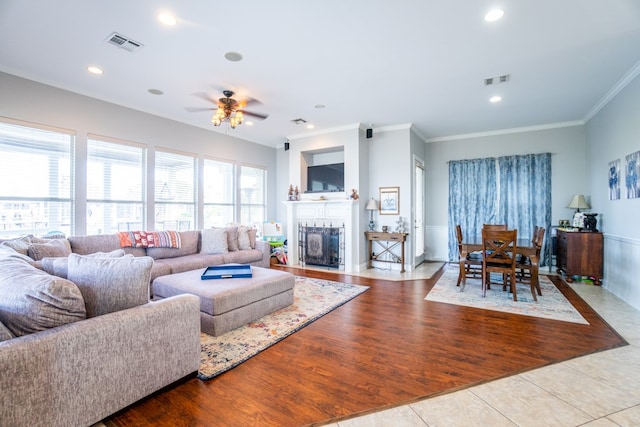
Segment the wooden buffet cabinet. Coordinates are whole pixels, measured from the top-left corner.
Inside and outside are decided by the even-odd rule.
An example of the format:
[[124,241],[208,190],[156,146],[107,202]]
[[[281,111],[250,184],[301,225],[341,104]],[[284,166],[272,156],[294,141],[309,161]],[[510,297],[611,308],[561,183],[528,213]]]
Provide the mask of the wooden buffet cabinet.
[[569,231],[557,229],[557,250],[556,257],[558,273],[565,272],[567,282],[573,282],[573,275],[582,276],[588,276],[593,278],[596,285],[600,285],[603,274],[603,234],[599,232],[575,231]]

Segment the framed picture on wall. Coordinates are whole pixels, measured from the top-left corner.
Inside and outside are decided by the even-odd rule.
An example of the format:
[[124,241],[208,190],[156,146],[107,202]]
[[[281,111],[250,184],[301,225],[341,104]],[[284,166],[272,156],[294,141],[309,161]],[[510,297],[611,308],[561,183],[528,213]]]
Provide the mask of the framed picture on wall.
[[620,159],[619,159],[609,162],[609,200],[616,200],[620,199]]
[[382,215],[399,215],[399,187],[380,187],[380,209],[379,213]]
[[630,154],[625,157],[626,161],[626,169],[625,180],[627,199],[640,198],[640,150]]

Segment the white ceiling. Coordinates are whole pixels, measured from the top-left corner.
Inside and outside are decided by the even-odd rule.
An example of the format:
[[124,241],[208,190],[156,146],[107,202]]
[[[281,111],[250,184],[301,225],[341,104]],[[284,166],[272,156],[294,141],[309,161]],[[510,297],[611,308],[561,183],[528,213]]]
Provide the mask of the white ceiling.
[[[640,0],[306,0],[247,0],[236,2],[205,0],[56,0],[1,0],[0,5],[0,70],[5,72],[167,118],[271,146],[281,146],[285,139],[362,124],[376,128],[410,124],[426,139],[585,120],[614,87],[637,70],[640,63]],[[252,97],[262,102],[247,109],[269,115],[268,119],[232,130],[210,124],[211,112],[187,112],[185,107],[208,107],[206,102],[193,94],[205,92],[218,99],[223,89],[235,90],[239,98]],[[145,45],[133,54],[104,42],[115,31]],[[506,11],[503,20],[487,24],[482,17],[495,5]],[[164,27],[156,18],[160,11],[171,11],[179,21],[175,27]],[[509,83],[485,87],[485,78],[509,73]],[[230,62],[223,57],[229,50],[243,54],[242,62]],[[102,76],[89,75],[85,68],[93,64],[105,69]],[[315,125],[314,131],[290,122],[300,117]],[[504,100],[494,105],[487,100],[496,93]],[[151,95],[149,89],[162,89],[165,95]]]

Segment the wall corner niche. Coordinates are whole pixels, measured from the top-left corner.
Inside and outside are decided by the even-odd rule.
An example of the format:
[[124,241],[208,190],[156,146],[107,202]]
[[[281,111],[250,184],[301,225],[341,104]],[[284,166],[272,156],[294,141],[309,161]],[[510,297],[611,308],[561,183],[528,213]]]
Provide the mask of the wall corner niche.
[[302,151],[300,153],[300,170],[302,199],[312,200],[319,198],[327,199],[346,198],[345,168],[349,167],[345,164],[344,146],[337,146],[335,147]]

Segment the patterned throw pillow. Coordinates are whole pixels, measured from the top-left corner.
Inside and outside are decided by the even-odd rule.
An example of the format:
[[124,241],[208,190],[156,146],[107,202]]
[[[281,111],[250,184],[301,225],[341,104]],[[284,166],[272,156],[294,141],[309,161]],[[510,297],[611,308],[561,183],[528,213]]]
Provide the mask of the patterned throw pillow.
[[117,234],[119,238],[121,247],[154,248],[181,248],[181,241],[179,233],[176,231],[161,231],[157,232],[137,231],[130,231],[126,232],[118,232]]
[[226,230],[221,228],[217,228],[213,229],[203,229],[201,233],[202,239],[201,254],[217,254],[228,253],[228,243]]

